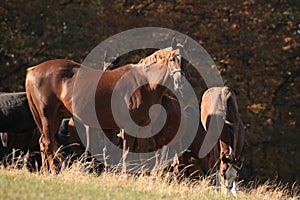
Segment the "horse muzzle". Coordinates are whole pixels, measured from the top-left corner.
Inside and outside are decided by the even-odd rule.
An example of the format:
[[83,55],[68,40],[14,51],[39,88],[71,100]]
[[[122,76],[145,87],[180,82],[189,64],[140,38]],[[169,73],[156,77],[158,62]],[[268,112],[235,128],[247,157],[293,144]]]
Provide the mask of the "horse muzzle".
[[230,167],[226,170],[225,177],[225,184],[226,188],[231,189],[233,185],[233,182],[236,180],[237,176],[237,170],[232,166],[228,166]]
[[181,74],[180,76],[175,79],[174,80],[174,88],[175,90],[179,90],[183,88],[184,82],[184,80]]

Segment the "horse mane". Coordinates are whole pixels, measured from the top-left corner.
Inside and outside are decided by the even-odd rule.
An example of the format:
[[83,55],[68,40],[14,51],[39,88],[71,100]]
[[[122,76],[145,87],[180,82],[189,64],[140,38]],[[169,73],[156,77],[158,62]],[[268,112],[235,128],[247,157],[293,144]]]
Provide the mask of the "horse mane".
[[171,47],[170,47],[156,51],[150,55],[145,58],[140,60],[138,63],[138,64],[142,64],[145,67],[147,67],[155,63],[157,63],[158,59],[157,59],[160,55],[164,57],[165,56],[169,55],[172,51]]
[[27,73],[29,71],[33,71],[31,70],[35,69],[36,66],[33,66],[26,69]]

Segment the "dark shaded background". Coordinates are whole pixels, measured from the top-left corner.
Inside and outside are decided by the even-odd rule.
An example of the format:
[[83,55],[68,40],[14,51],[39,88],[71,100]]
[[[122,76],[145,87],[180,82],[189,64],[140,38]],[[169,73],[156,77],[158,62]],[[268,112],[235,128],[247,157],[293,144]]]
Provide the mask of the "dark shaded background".
[[[103,40],[122,31],[138,27],[151,26],[163,27],[173,29],[188,35],[201,44],[208,52],[217,64],[225,83],[236,91],[241,114],[246,127],[245,165],[242,174],[242,178],[247,179],[259,178],[263,181],[270,178],[292,183],[300,180],[300,154],[299,150],[300,138],[299,110],[300,104],[300,70],[299,66],[300,60],[300,1],[288,0],[258,0],[224,1],[208,0],[194,1],[173,0],[161,1],[155,0],[137,1],[129,0],[107,1],[77,0],[43,1],[1,0],[0,5],[0,91],[24,91],[24,83],[26,68],[49,59],[64,58],[81,62],[90,51]],[[192,71],[187,74],[195,86],[199,79],[195,79]],[[201,95],[205,89],[199,81],[197,89],[197,94]]]

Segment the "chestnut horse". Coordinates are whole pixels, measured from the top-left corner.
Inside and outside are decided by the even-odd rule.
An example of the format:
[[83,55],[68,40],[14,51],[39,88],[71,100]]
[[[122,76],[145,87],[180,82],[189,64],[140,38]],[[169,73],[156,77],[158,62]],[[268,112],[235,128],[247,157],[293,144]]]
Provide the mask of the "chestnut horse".
[[[220,182],[222,187],[227,191],[231,190],[235,195],[235,181],[237,177],[237,173],[241,166],[242,161],[241,156],[244,143],[244,129],[243,124],[238,111],[238,106],[235,94],[231,88],[226,86],[222,87],[213,87],[206,90],[202,97],[201,108],[201,121],[204,128],[207,132],[207,134],[217,134],[214,136],[219,138],[219,143],[217,145],[219,146],[219,150],[220,174],[217,174],[217,178],[220,178]],[[217,133],[210,133],[210,127],[215,127],[211,130],[215,130],[219,131],[219,137],[218,137]],[[220,117],[221,120],[211,120],[216,116]],[[219,184],[217,180],[217,185]]]
[[[82,144],[79,137],[75,127],[72,117],[69,123],[70,135],[70,143],[76,144],[72,146],[68,149],[74,150],[74,154],[81,155],[84,151],[87,156],[88,150],[92,144],[96,141],[98,142],[98,147],[95,149],[94,147],[93,153],[101,151],[100,145],[107,149],[105,150],[111,149],[112,145],[115,145],[120,147],[122,146],[121,139],[125,137],[125,135],[121,138],[117,136],[117,133],[124,132],[124,130],[116,129],[117,130],[109,129],[104,129],[103,131],[106,137],[112,144],[99,144],[99,139],[97,140],[91,138],[98,134],[102,135],[100,128],[95,134],[95,130],[91,135],[89,132],[90,128],[86,129],[85,134],[86,132],[86,137],[82,138],[83,142],[87,145]],[[174,37],[172,41],[171,47],[161,50],[156,51],[147,57],[139,61],[139,64],[148,65],[153,64],[159,62],[158,56],[164,58],[164,56],[159,54],[170,51],[178,48],[181,53],[184,47],[181,45],[182,50],[180,47],[176,47],[176,40]],[[120,58],[118,53],[116,56],[109,57],[107,54],[107,51],[105,51],[104,56],[103,71],[110,71],[116,69],[116,65]],[[128,149],[135,152],[143,146],[146,152],[147,145],[137,145],[133,148],[136,138],[127,134],[126,133],[126,138],[127,144],[124,139],[124,143],[124,149]],[[155,148],[156,144],[150,142],[149,147],[151,149]],[[178,56],[179,62],[182,58]],[[142,139],[143,142],[148,139]],[[130,148],[127,148],[129,144]],[[164,102],[165,97],[162,101]],[[177,115],[172,115],[173,117]],[[180,122],[180,117],[178,122]],[[180,116],[180,111],[179,114]],[[110,153],[112,152],[107,152]]]
[[[239,116],[235,93],[230,88],[225,86],[226,87],[214,87],[209,89],[204,93],[201,104],[201,118],[203,125],[200,122],[197,133],[191,145],[181,158],[182,166],[180,167],[185,169],[186,175],[192,178],[197,177],[200,175],[207,175],[216,172],[216,185],[219,190],[220,185],[226,192],[230,190],[234,194],[236,194],[235,187],[235,181],[237,177],[237,172],[241,169],[242,159],[242,153],[245,135],[244,132],[244,126],[242,121]],[[221,123],[223,123],[219,135],[216,133],[207,132],[209,126],[218,126],[221,124],[214,124],[215,121],[209,122],[214,115],[221,115],[223,120]],[[201,157],[199,155],[202,147],[206,145],[204,142],[207,134],[216,134],[213,138],[217,140],[212,145],[208,152]],[[218,108],[221,113],[216,112]],[[214,141],[208,141],[212,143]]]
[[[123,141],[123,150],[132,152],[141,153],[145,153],[160,150],[163,146],[168,145],[175,136],[179,128],[179,125],[181,121],[181,109],[178,101],[170,96],[164,95],[162,101],[162,105],[165,109],[167,113],[167,118],[164,126],[158,133],[151,137],[147,138],[140,138],[134,137],[125,133],[124,130],[121,130],[119,136]],[[186,39],[182,44],[177,42],[175,38],[173,38],[171,46],[162,50],[162,51],[169,50],[167,51],[178,50],[180,55],[186,55],[186,50],[188,47],[188,40]],[[114,64],[118,58],[116,57],[107,58],[105,53],[104,70],[111,70],[115,69]],[[138,64],[143,64],[147,65],[155,63],[157,58],[157,52],[160,52],[161,50],[158,51],[145,58],[140,60]],[[180,145],[180,141],[173,141],[173,144]],[[186,116],[183,123],[187,126],[187,120]],[[181,65],[181,57],[178,57],[178,59]],[[153,123],[160,123],[159,120]]]
[[[133,121],[140,126],[146,126],[150,121],[150,117],[148,111],[151,106],[160,102],[166,88],[161,85],[173,84],[175,89],[180,89],[183,83],[181,69],[178,60],[178,51],[161,51],[157,56],[157,64],[148,65],[142,64],[136,65],[130,64],[111,71],[104,71],[92,69],[71,61],[60,59],[47,61],[31,68],[27,69],[26,82],[26,91],[29,105],[35,121],[42,134],[40,140],[40,144],[42,160],[42,168],[44,172],[49,171],[56,172],[54,161],[57,146],[55,140],[55,133],[63,116],[73,116],[82,123],[92,127],[99,125],[94,123],[94,119],[90,119],[86,111],[89,105],[95,103],[96,117],[102,128],[107,129],[126,128],[127,124],[132,124]],[[116,90],[120,92],[116,93],[121,101],[122,106],[127,106],[127,112],[119,112],[121,121],[118,126],[113,115],[113,109],[122,110],[122,107],[114,108],[111,107],[112,96],[115,94]],[[85,97],[92,84],[90,80],[98,80],[96,86],[94,99]],[[79,84],[83,88],[75,87],[75,80],[81,80],[83,84]],[[127,118],[128,109],[132,119]],[[121,80],[123,84],[116,84]],[[134,90],[133,94],[131,95],[132,90]]]
[[[184,153],[182,159],[182,164],[185,166],[189,165],[187,176],[193,175],[191,177],[196,177],[200,175],[207,175],[213,173],[217,166],[220,162],[220,143],[223,142],[228,141],[228,133],[232,132],[230,125],[226,124],[224,126],[218,142],[214,145],[210,151],[205,157],[201,158],[200,159],[198,155],[201,147],[203,145],[204,139],[207,133],[202,124],[199,124],[198,130],[196,135],[192,143],[187,152]],[[242,119],[239,124],[238,133],[239,137],[238,140],[238,148],[240,152],[243,149],[244,135],[244,127]],[[239,153],[240,161],[241,159],[241,153]]]

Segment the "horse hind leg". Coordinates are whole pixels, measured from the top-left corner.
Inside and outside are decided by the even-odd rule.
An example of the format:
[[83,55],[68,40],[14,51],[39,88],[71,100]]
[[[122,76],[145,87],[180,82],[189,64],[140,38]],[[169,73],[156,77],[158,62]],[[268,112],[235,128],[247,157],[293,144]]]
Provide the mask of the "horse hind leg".
[[37,105],[38,100],[35,97],[35,95],[32,95],[33,91],[32,86],[30,87],[29,88],[30,84],[26,82],[26,93],[28,101],[29,106],[35,122],[41,134],[41,136],[39,140],[41,157],[42,161],[42,166],[41,168],[44,173],[49,171],[49,166],[47,160],[47,155],[46,155],[44,150],[47,145],[45,143],[43,127],[43,121],[41,117],[41,113],[39,107],[37,107],[38,103]]
[[[59,154],[55,137],[56,132],[58,128],[59,124],[61,120],[61,117],[57,118],[54,117],[55,112],[52,111],[51,114],[49,112],[46,116],[52,116],[49,121],[49,117],[45,117],[45,115],[42,117],[43,127],[43,132],[41,135],[40,141],[41,155],[43,155],[42,159],[44,163],[41,169],[49,171],[49,168],[51,173],[56,173],[57,171],[56,165],[57,166],[59,166],[61,160],[60,159],[60,154]],[[54,163],[57,161],[59,163]]]
[[[28,102],[35,121],[41,133],[41,136],[39,140],[41,156],[42,160],[42,171],[45,173],[49,172],[55,172],[54,157],[57,147],[55,139],[55,134],[58,128],[61,118],[57,116],[58,106],[54,106],[55,101],[43,101],[40,99],[36,99],[41,95],[32,95],[33,90],[28,89],[27,94]],[[47,103],[40,103],[45,102]]]

